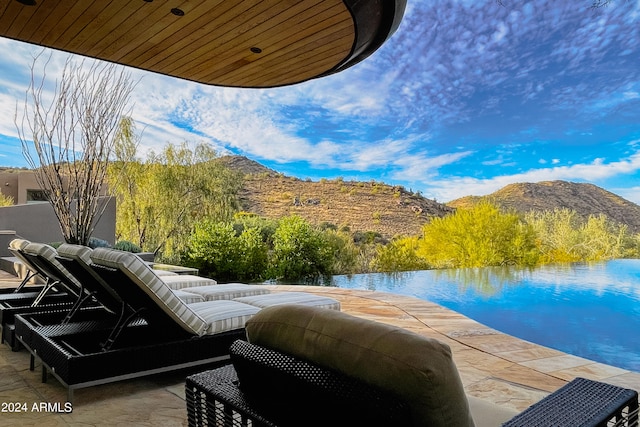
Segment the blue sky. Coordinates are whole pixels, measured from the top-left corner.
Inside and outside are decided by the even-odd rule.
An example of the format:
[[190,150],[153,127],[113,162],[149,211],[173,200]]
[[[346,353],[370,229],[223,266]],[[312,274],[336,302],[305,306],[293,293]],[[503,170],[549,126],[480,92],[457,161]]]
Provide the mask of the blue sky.
[[[132,69],[130,74],[139,81],[132,97],[132,114],[143,134],[140,155],[150,149],[158,150],[167,143],[210,143],[222,154],[241,154],[283,173],[304,179],[337,178],[381,181],[402,186],[443,202],[467,195],[485,195],[513,182],[534,182],[557,179],[592,183],[640,204],[640,0],[615,0],[608,6],[594,11],[589,0],[516,2],[429,0],[409,0],[403,23],[385,45],[365,61],[336,75],[288,87],[269,89],[236,89],[207,86]],[[0,38],[0,166],[25,166],[13,118],[17,105],[23,100],[29,80],[29,66],[40,48]],[[55,53],[47,70],[51,88],[67,54]]]

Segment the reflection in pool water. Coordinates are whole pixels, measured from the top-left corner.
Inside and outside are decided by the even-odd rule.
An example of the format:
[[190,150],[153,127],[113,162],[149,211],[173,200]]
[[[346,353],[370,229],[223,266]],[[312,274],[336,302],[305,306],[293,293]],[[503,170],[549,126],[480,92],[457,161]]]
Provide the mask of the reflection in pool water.
[[486,325],[511,335],[572,354],[634,371],[640,371],[640,260],[614,260],[606,262],[544,266],[533,269],[521,269],[510,267],[422,271],[388,274],[368,274],[332,277],[328,284],[344,288],[377,290],[413,296],[434,302],[463,314]]

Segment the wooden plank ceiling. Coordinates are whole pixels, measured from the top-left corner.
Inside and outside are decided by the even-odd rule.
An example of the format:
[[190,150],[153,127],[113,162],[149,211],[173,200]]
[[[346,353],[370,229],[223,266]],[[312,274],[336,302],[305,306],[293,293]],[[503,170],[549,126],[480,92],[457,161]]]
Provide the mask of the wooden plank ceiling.
[[[100,59],[207,84],[240,87],[269,87],[293,84],[337,71],[353,58],[354,51],[362,47],[357,41],[362,32],[357,26],[371,30],[367,37],[371,39],[380,31],[386,32],[383,39],[390,35],[392,24],[387,23],[383,29],[378,28],[384,20],[381,3],[390,2],[396,7],[387,21],[398,21],[397,3],[390,0],[372,0],[366,14],[359,14],[341,0],[5,0],[0,0],[0,36]],[[358,22],[361,16],[369,22]]]

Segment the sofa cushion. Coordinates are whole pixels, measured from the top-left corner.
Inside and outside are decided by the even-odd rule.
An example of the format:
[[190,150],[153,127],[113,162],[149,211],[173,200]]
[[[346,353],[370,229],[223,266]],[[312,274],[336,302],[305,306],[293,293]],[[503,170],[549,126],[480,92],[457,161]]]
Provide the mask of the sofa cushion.
[[445,344],[400,328],[359,318],[337,311],[305,306],[281,305],[263,309],[246,324],[247,339],[252,343],[283,352],[354,377],[397,395],[409,404],[413,426],[447,427],[452,426],[474,426],[473,421],[457,369],[452,359],[450,348]]
[[337,372],[274,350],[237,340],[230,348],[230,356],[239,379],[239,386],[248,402],[265,417],[279,426],[357,426],[382,427],[407,425],[409,413],[407,404],[389,393]]
[[516,410],[497,405],[491,402],[486,401],[472,396],[468,396],[469,405],[476,427],[493,427],[500,426],[504,423],[510,420],[518,414]]

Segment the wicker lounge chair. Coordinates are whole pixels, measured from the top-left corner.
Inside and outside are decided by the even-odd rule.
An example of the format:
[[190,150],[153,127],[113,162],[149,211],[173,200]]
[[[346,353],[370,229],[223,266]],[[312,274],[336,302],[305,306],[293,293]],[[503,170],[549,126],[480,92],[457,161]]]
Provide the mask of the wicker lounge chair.
[[[53,294],[57,296],[65,293],[57,288],[55,281],[50,278],[36,265],[29,258],[23,250],[32,242],[22,239],[13,239],[10,243],[8,249],[26,268],[27,272],[25,277],[17,287],[13,288],[3,288],[0,292],[0,301],[6,301],[22,299],[34,301],[36,300],[40,301],[44,298]],[[45,284],[43,285],[29,285],[28,282],[36,276],[40,277]]]
[[2,341],[7,343],[16,351],[19,347],[19,343],[15,340],[14,319],[16,314],[22,314],[46,311],[60,313],[66,313],[70,316],[84,304],[95,306],[99,305],[76,279],[68,273],[65,269],[55,258],[57,252],[50,246],[38,243],[27,242],[22,240],[19,248],[14,248],[20,255],[40,277],[44,278],[46,284],[37,292],[24,292],[28,287],[22,288],[22,292],[7,293],[0,295],[0,324],[2,328]]
[[[138,311],[125,302],[112,287],[99,276],[91,265],[91,248],[79,245],[63,244],[58,249],[55,264],[45,257],[39,262],[53,264],[46,267],[50,270],[56,271],[58,275],[71,273],[72,279],[80,283],[98,301],[111,313],[85,310],[80,313],[66,314],[64,310],[44,311],[35,311],[31,313],[23,313],[15,322],[15,332],[20,338],[17,342],[25,346],[32,354],[30,366],[33,370],[34,362],[34,353],[38,350],[33,348],[32,337],[36,328],[40,334],[51,336],[59,336],[84,330],[107,329],[116,335],[120,329],[133,321],[140,323]],[[198,302],[218,300],[228,300],[240,297],[251,297],[270,293],[266,286],[253,286],[237,283],[221,285],[206,285],[210,283],[217,283],[213,280],[196,277],[172,275],[160,275],[158,278],[171,288],[174,294],[188,304]],[[307,294],[296,294],[296,298],[303,298],[298,302],[319,305],[329,305],[337,303],[332,299],[326,300]],[[65,273],[58,270],[56,265],[61,265],[65,268]],[[198,286],[186,288],[182,286],[194,284]],[[69,324],[71,316],[75,316],[74,321]],[[288,300],[292,297],[282,294]],[[152,270],[157,277],[158,271]],[[53,255],[47,251],[49,258]],[[175,278],[180,280],[166,280]],[[113,338],[106,341],[112,342]]]
[[[23,264],[26,269],[25,276],[19,286],[13,289],[12,292],[21,292],[24,288],[33,278],[39,274],[36,268],[23,256],[21,251],[24,247],[30,243],[28,240],[20,239],[17,238],[12,240],[9,244],[8,250]],[[46,278],[42,278],[40,279],[46,280]]]
[[15,319],[14,329],[20,343],[32,353],[30,368],[34,366],[34,351],[32,339],[35,330],[38,329],[40,334],[51,336],[56,335],[63,335],[84,330],[95,330],[100,329],[113,330],[116,325],[123,323],[127,324],[137,318],[136,313],[119,296],[114,290],[97,275],[89,266],[91,249],[87,247],[78,245],[63,244],[58,249],[56,253],[42,248],[39,261],[50,273],[77,284],[91,300],[91,304],[85,310],[80,310],[82,302],[70,309],[35,309],[29,312],[24,312]]
[[[188,304],[179,298],[142,260],[130,253],[101,248],[91,251],[91,268],[103,281],[111,286],[114,292],[144,319],[145,323],[133,325],[120,324],[111,330],[93,330],[67,334],[57,334],[49,328],[46,334],[35,328],[32,337],[32,349],[43,364],[43,380],[50,371],[68,390],[71,401],[74,389],[181,368],[208,364],[229,358],[228,349],[232,342],[243,337],[245,322],[258,312],[261,308],[232,300],[219,300]],[[329,298],[317,297],[317,302],[325,305],[336,301]]]
[[285,427],[298,426],[317,427],[329,425],[341,427],[360,425],[375,426],[440,427],[460,426],[493,427],[501,425],[515,427],[638,426],[638,395],[636,391],[582,378],[576,379],[521,413],[466,396],[448,345],[397,327],[354,317],[344,313],[299,306],[281,306],[264,309],[246,323],[248,342],[236,341],[230,349],[232,364],[187,377],[185,390],[189,426],[258,426]]
[[[29,348],[31,329],[37,327],[69,323],[81,306],[89,299],[105,308],[109,313],[98,312],[88,313],[84,311],[81,318],[75,317],[76,321],[85,322],[90,321],[88,325],[74,325],[75,328],[83,327],[87,328],[101,326],[112,329],[117,323],[127,323],[137,316],[135,311],[121,299],[119,295],[105,282],[100,278],[90,266],[91,262],[90,255],[93,250],[88,247],[79,245],[63,244],[58,248],[57,253],[51,248],[45,245],[31,244],[31,256],[36,258],[33,262],[50,277],[55,277],[57,281],[67,282],[69,286],[79,287],[84,295],[84,300],[78,299],[75,307],[65,313],[63,309],[34,308],[32,311],[26,310],[21,311],[22,319],[16,327],[21,335],[21,342]],[[185,286],[203,286],[216,282],[212,280],[195,276],[167,276],[160,277],[165,283],[169,283],[175,294],[188,303],[204,301],[200,295],[185,292],[178,289]],[[64,328],[58,328],[57,333],[63,333]]]
[[[32,339],[35,329],[41,335],[45,335],[50,337],[67,335],[84,331],[93,331],[100,330],[115,331],[125,325],[139,325],[144,324],[144,320],[140,318],[139,314],[116,293],[109,284],[103,281],[90,266],[91,262],[90,255],[93,250],[86,246],[67,244],[62,244],[58,249],[54,258],[52,251],[43,250],[39,260],[43,268],[61,278],[76,283],[85,290],[87,295],[100,306],[89,306],[95,309],[49,310],[38,309],[28,313],[24,313],[16,319],[14,327],[19,342],[32,353],[30,367],[34,368],[34,353],[38,350],[33,347]],[[173,293],[187,303],[200,302],[205,300],[201,296],[175,289]],[[214,281],[207,279],[201,281],[186,277],[182,283],[197,284],[203,285]],[[166,281],[164,275],[161,280]],[[99,310],[94,308],[104,308]]]

